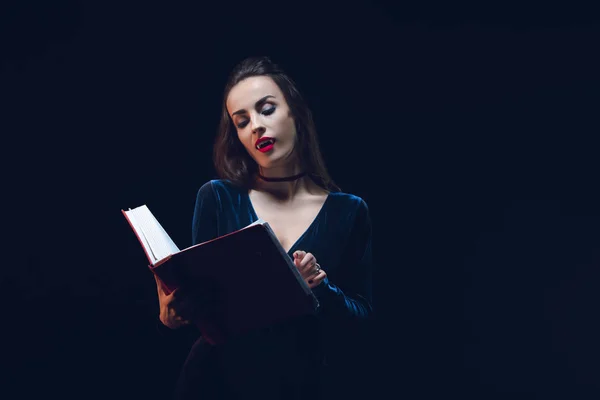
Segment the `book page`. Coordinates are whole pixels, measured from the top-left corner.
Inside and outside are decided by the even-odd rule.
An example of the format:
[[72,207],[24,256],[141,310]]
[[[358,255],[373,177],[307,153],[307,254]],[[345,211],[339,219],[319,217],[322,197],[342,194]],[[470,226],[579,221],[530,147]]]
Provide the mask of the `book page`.
[[150,211],[146,205],[143,205],[134,209],[130,209],[128,215],[133,216],[133,222],[138,229],[143,234],[139,237],[143,237],[142,241],[147,243],[150,255],[155,259],[154,263],[180,251],[176,245],[158,221]]
[[150,260],[151,264],[156,264],[157,259],[153,252],[149,243],[134,215],[131,209],[128,211],[123,211],[127,216],[143,247],[147,255]]
[[266,223],[262,218],[261,220],[260,218],[248,225],[243,228],[240,229],[243,229],[248,228],[255,225],[264,225]]

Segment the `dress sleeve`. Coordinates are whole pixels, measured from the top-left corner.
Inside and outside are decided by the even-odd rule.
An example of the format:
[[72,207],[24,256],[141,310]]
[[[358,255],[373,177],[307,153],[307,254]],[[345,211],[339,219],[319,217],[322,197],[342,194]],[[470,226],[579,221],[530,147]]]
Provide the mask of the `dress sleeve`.
[[218,232],[218,206],[214,192],[213,186],[211,180],[200,187],[197,193],[192,222],[192,246],[215,238]]
[[335,282],[327,279],[313,290],[320,303],[319,314],[336,318],[365,319],[373,314],[372,299],[372,247],[371,243],[372,229],[368,206],[362,198],[359,203],[354,222],[348,241],[344,249]]

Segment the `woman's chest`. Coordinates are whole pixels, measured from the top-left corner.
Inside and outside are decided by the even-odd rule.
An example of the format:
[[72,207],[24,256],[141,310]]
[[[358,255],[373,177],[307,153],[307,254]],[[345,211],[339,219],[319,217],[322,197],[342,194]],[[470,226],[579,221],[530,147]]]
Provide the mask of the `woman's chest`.
[[257,217],[262,219],[269,223],[269,225],[275,234],[285,251],[289,252],[295,244],[317,224],[322,204],[316,203],[293,207],[279,207],[256,205],[254,207]]

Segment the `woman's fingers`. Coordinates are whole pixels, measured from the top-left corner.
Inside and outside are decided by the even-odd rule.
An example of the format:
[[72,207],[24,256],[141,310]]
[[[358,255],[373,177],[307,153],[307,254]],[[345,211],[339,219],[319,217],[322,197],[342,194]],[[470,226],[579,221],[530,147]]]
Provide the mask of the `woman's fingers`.
[[300,264],[302,260],[306,254],[306,252],[299,250],[298,250],[293,253],[294,261],[294,262],[297,268]]
[[307,252],[300,250],[298,250],[293,253],[293,256],[296,258],[302,259],[306,253]]
[[317,286],[323,282],[327,275],[325,271],[321,269],[315,276],[310,278],[307,283],[311,289]]
[[164,320],[163,323],[167,326],[172,329],[176,329],[189,324],[191,322],[178,315],[174,315],[174,314]]
[[155,281],[156,281],[157,289],[159,293],[159,294],[164,295],[166,292],[164,286],[162,282],[157,276],[156,274],[153,274]]
[[190,314],[189,307],[186,303],[185,298],[188,296],[178,288],[167,294],[165,286],[159,278],[155,275],[154,276],[157,286],[159,304],[160,308],[159,316],[161,321],[167,326],[174,329],[190,323],[186,316]]
[[301,261],[298,267],[303,272],[311,272],[311,271],[314,267],[316,263],[316,259],[312,253],[306,253],[302,260]]
[[294,254],[294,262],[300,273],[303,278],[308,281],[317,279],[317,284],[325,278],[320,275],[320,267],[317,267],[317,261],[315,257],[312,253],[308,253],[303,251],[295,251]]

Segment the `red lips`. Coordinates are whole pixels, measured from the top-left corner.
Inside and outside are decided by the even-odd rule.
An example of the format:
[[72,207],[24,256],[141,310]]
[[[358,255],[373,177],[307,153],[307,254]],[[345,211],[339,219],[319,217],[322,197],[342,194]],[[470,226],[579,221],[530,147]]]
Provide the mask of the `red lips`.
[[255,148],[260,151],[260,152],[265,153],[273,149],[275,141],[277,141],[275,139],[271,137],[264,136],[260,138],[255,142]]

